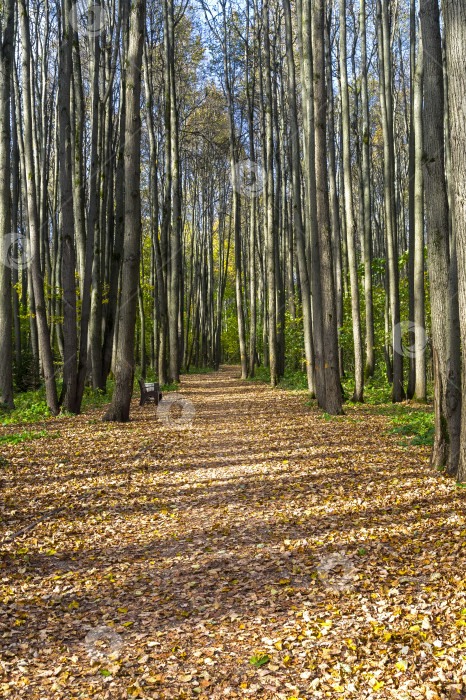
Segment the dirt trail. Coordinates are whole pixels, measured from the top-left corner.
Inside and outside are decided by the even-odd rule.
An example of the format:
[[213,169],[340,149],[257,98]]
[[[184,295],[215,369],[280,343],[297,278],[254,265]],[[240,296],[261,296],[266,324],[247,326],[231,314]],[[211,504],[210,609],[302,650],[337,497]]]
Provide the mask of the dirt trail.
[[463,575],[465,570],[465,498],[452,482],[428,471],[426,448],[404,448],[384,432],[387,419],[365,407],[348,409],[347,415],[327,421],[298,394],[238,380],[238,367],[222,367],[217,373],[183,376],[178,392],[183,398],[183,411],[157,412],[152,404],[140,408],[135,397],[128,425],[101,423],[102,408],[75,418],[50,419],[44,423],[49,437],[4,447],[2,523],[4,539],[61,505],[67,507],[1,547],[1,697],[50,698],[268,698],[272,699],[307,698],[458,698],[466,688],[466,610]]

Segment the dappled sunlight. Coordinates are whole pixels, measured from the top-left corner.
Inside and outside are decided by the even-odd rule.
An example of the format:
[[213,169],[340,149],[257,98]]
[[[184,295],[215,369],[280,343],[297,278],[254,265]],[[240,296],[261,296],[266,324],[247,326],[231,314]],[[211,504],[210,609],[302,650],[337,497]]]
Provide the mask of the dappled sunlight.
[[[388,417],[365,410],[362,422],[350,406],[345,417],[325,422],[296,394],[234,379],[237,368],[224,369],[220,374],[183,376],[179,390],[197,409],[189,426],[170,430],[160,424],[151,405],[133,407],[133,420],[125,426],[101,423],[95,410],[68,421],[62,418],[46,422],[48,431],[59,435],[8,448],[9,467],[3,471],[5,503],[2,513],[4,532],[1,567],[4,589],[3,628],[5,669],[18,688],[42,688],[48,697],[70,697],[81,692],[117,698],[132,688],[142,697],[188,697],[194,687],[202,697],[246,696],[249,688],[271,698],[307,696],[311,681],[316,692],[335,692],[336,670],[344,663],[351,685],[346,697],[355,697],[351,687],[365,687],[374,667],[381,669],[388,689],[404,674],[421,684],[436,674],[435,665],[441,662],[445,680],[430,680],[432,688],[455,679],[450,659],[465,645],[463,631],[464,585],[460,573],[466,563],[463,545],[466,510],[462,492],[449,480],[428,470],[427,449],[403,449],[395,436],[384,433]],[[257,653],[269,656],[267,666],[255,668],[249,661]],[[34,528],[11,539],[18,531],[36,521]],[[444,651],[436,656],[422,652],[428,648]]]

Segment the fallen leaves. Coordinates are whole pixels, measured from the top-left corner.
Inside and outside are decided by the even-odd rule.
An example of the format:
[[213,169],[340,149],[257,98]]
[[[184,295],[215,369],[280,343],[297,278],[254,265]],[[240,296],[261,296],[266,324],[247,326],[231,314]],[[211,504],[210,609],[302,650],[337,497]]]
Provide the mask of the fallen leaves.
[[[4,529],[0,561],[1,695],[7,697],[48,698],[237,698],[258,697],[276,700],[331,698],[461,698],[466,690],[465,492],[443,476],[428,471],[426,447],[403,449],[384,430],[386,419],[368,406],[351,407],[341,420],[324,422],[294,394],[236,380],[233,368],[215,374],[186,377],[180,387],[196,408],[195,418],[185,430],[171,430],[157,421],[150,407],[132,409],[133,420],[126,426],[102,424],[95,413],[47,420],[59,424],[59,435],[16,445],[4,441],[2,525]],[[35,522],[35,526],[11,542],[8,537]]]

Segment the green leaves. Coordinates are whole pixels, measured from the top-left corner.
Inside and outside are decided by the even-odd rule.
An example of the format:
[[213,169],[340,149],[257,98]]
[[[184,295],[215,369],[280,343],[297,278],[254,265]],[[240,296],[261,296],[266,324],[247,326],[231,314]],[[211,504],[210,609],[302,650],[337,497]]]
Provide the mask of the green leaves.
[[266,654],[258,654],[253,656],[250,660],[251,664],[258,668],[266,664],[270,661],[270,657]]
[[48,435],[47,430],[43,430],[39,432],[29,431],[24,431],[20,433],[8,434],[4,435],[0,435],[0,443],[8,443],[17,444],[26,441],[28,441],[44,437]]

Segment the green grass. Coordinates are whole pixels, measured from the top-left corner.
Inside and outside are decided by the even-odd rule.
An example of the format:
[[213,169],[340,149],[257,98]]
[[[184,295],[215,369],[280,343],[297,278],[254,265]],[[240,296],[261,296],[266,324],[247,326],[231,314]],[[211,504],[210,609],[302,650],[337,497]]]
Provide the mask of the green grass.
[[0,435],[0,444],[5,443],[19,444],[19,443],[33,440],[38,439],[43,437],[47,437],[54,438],[59,437],[60,433],[49,433],[45,430],[37,432],[25,430],[25,431],[19,433],[15,433],[3,435]]
[[47,419],[51,415],[46,403],[45,396],[45,389],[42,388],[36,391],[25,392],[15,395],[15,409],[11,411],[1,408],[0,411],[0,425],[8,425],[13,424],[38,422]]
[[[413,409],[408,406],[406,407],[398,407],[405,411],[399,411],[391,418],[391,428],[387,430],[388,433],[402,436],[401,444],[405,446],[414,445],[432,445],[434,438],[434,416],[433,412],[423,409]],[[410,438],[406,441],[404,438]]]
[[[289,390],[300,391],[307,389],[307,380],[306,373],[301,370],[286,369],[283,377],[281,377],[279,382],[278,387]],[[255,376],[247,379],[254,381],[262,381],[270,384],[270,370],[268,367],[260,366],[255,368]]]

